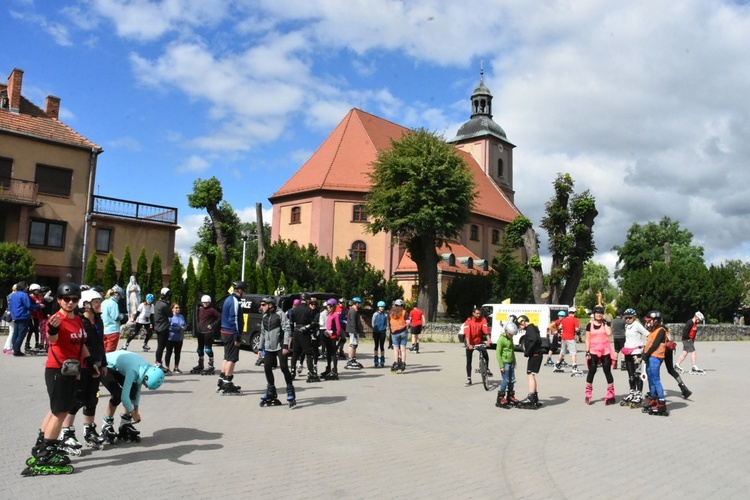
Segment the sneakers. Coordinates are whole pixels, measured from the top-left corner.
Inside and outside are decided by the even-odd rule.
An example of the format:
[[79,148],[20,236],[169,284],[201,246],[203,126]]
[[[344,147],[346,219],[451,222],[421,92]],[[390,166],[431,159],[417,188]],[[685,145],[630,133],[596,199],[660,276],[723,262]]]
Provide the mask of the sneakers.
[[472,383],[471,378],[467,378],[467,380],[465,384],[465,387],[468,387],[472,385]]
[[493,375],[493,374],[488,367],[487,371],[487,375],[488,377],[492,377]]
[[175,367],[174,372],[176,374],[180,374],[183,372],[177,367]]

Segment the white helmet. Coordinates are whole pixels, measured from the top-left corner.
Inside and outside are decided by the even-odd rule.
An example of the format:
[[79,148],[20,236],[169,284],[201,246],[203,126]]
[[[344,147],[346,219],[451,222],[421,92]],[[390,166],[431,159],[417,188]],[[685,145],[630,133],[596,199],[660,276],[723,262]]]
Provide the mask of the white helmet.
[[504,331],[512,336],[516,335],[518,331],[518,327],[514,321],[506,321],[504,327]]
[[95,290],[91,289],[81,292],[81,303],[84,304],[87,302],[91,302],[96,299],[102,299],[101,295]]
[[29,288],[29,291],[37,291],[41,289],[41,287],[39,284],[33,283],[35,284],[31,284]]
[[402,299],[398,299],[393,302],[394,307],[395,306],[397,306],[404,307],[405,305],[404,301]]
[[208,295],[203,295],[201,298],[201,303],[210,303],[211,301],[211,297]]
[[[704,315],[699,311],[698,310],[695,314],[695,317],[697,317],[699,321],[703,322],[705,319]],[[33,285],[32,286],[33,288]]]

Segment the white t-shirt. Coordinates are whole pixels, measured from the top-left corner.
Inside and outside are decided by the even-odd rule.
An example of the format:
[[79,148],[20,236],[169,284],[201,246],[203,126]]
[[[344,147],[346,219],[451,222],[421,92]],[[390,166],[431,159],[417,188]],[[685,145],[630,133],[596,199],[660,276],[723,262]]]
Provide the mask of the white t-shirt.
[[138,306],[137,313],[137,317],[136,322],[139,324],[150,324],[150,318],[153,313],[153,304],[142,303]]

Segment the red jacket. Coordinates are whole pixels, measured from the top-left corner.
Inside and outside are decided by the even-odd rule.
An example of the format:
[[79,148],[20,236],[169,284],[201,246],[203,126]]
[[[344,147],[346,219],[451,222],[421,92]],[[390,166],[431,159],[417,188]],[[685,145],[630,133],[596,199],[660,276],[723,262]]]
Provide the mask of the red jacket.
[[487,335],[489,332],[487,320],[484,316],[480,317],[478,320],[472,316],[466,320],[462,326],[462,330],[465,338],[465,343],[473,346],[482,343],[482,335]]

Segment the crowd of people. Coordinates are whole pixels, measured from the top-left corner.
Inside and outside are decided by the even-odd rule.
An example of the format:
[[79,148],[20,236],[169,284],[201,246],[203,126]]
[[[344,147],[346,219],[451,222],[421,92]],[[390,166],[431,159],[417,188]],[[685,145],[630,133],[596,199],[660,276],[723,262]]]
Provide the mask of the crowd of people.
[[[79,455],[82,447],[75,434],[75,417],[81,409],[83,414],[83,441],[95,449],[118,440],[140,440],[136,424],[142,419],[139,404],[141,386],[157,389],[168,374],[180,374],[181,351],[188,326],[179,304],[170,302],[170,288],[161,288],[158,299],[148,293],[141,302],[140,289],[132,279],[127,293],[118,284],[107,290],[63,282],[55,293],[36,284],[17,283],[8,297],[8,319],[13,327],[3,352],[16,356],[46,354],[45,379],[51,407],[43,419],[23,475],[72,473],[69,455]],[[497,342],[496,356],[502,379],[495,404],[498,408],[541,408],[537,383],[545,355],[554,373],[562,373],[570,365],[572,377],[586,376],[584,403],[592,405],[595,375],[601,370],[605,378],[604,404],[615,404],[614,372],[622,355],[620,367],[628,373],[629,392],[619,403],[655,415],[668,415],[660,372],[662,364],[676,380],[685,399],[692,394],[681,378],[681,363],[690,355],[693,366],[689,373],[701,375],[694,344],[698,326],[705,319],[699,311],[685,325],[682,336],[683,352],[676,364],[673,359],[675,345],[659,311],[651,311],[640,321],[634,309],[618,310],[610,324],[604,317],[604,308],[596,305],[587,324],[582,329],[574,308],[561,312],[545,335],[524,315],[508,317]],[[266,389],[259,406],[280,406],[274,369],[279,367],[290,408],[296,406],[295,380],[307,365],[307,383],[339,379],[339,360],[345,360],[345,370],[359,370],[365,367],[356,357],[364,331],[360,297],[320,300],[305,292],[284,312],[277,296],[264,296],[260,302],[260,348],[257,356],[266,378]],[[216,390],[223,395],[242,394],[233,377],[239,357],[245,318],[240,304],[249,287],[238,279],[218,310],[209,295],[202,295],[195,319],[198,361],[191,374],[215,375],[214,334],[217,330],[224,351]],[[373,333],[373,368],[385,367],[385,339],[393,354],[392,373],[405,372],[408,352],[418,354],[424,315],[415,302],[409,311],[401,298],[389,305],[379,300],[369,322]],[[472,354],[476,349],[489,363],[490,330],[481,308],[475,308],[463,325],[466,361],[466,386],[472,386]],[[526,360],[528,394],[523,400],[516,399],[516,355],[513,338],[519,330],[523,330],[523,354]],[[154,365],[128,350],[131,342],[145,331],[142,351],[149,352],[148,342],[154,334],[157,341]],[[101,434],[95,421],[99,390],[103,384],[111,395],[102,416]],[[584,331],[586,374],[578,368],[576,336]],[[120,426],[115,430],[115,413],[122,404]],[[318,375],[318,362],[325,362],[325,369]],[[118,344],[123,331],[126,340],[119,350]],[[553,362],[557,347],[561,350]]]

